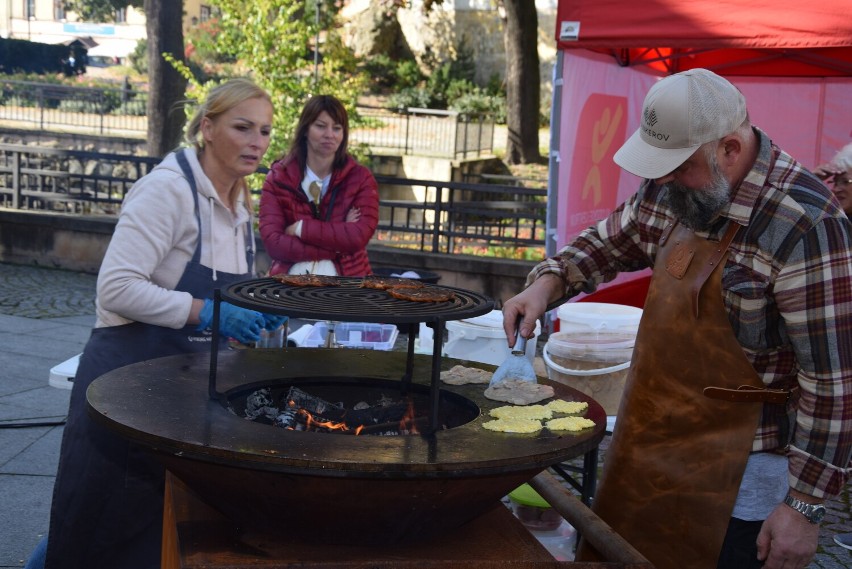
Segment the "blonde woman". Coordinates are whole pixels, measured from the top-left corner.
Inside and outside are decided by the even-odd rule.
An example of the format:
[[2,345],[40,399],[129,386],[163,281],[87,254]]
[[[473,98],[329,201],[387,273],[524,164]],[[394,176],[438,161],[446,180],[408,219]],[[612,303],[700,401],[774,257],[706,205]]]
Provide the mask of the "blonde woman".
[[[159,568],[162,529],[164,469],[142,449],[89,420],[85,411],[85,391],[94,378],[124,365],[167,355],[211,350],[212,291],[236,280],[254,277],[252,215],[245,177],[255,171],[269,146],[273,109],[268,94],[249,80],[235,79],[214,88],[198,109],[187,128],[188,147],[172,153],[133,186],[127,196],[97,279],[96,325],[85,348],[74,383],[53,498],[45,567],[52,568]],[[257,341],[261,328],[276,328],[282,319],[222,303],[220,319],[221,334],[245,342]],[[35,554],[27,566],[40,566]]]

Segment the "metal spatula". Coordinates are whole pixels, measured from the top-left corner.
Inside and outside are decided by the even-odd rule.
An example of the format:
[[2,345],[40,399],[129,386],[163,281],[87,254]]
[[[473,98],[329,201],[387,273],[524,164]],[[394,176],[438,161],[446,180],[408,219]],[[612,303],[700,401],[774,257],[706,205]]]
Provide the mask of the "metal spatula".
[[524,381],[536,382],[537,380],[533,366],[526,356],[526,352],[527,338],[520,336],[520,326],[521,318],[519,318],[516,328],[516,340],[510,355],[503,361],[494,373],[489,383],[489,387],[497,385],[505,381],[514,379]]

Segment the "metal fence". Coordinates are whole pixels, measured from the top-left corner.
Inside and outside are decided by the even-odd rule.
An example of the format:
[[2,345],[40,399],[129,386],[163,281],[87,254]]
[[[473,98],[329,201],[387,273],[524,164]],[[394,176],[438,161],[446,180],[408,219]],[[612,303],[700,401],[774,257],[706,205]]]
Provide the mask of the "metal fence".
[[380,218],[375,239],[383,244],[416,249],[426,252],[453,254],[482,254],[486,248],[496,248],[543,247],[546,231],[547,189],[490,184],[480,184],[403,179],[376,176],[384,195],[380,202]]
[[151,157],[87,152],[3,144],[0,147],[0,206],[8,208],[83,214],[117,214],[124,196],[136,179],[148,173],[161,159]]
[[147,93],[134,90],[128,86],[124,88],[102,88],[80,87],[10,80],[1,80],[0,85],[0,121],[9,126],[44,129],[57,128],[72,129],[76,131],[100,134],[144,134],[147,130],[146,108],[147,102]]
[[370,107],[358,107],[358,113],[363,125],[352,129],[349,140],[354,144],[367,144],[373,153],[392,152],[396,154],[443,157],[456,159],[481,156],[492,153],[495,123],[491,115],[417,108],[408,108],[392,110]]
[[[482,254],[484,248],[544,247],[546,212],[546,190],[508,185],[426,181],[377,176],[380,187],[380,220],[374,240],[384,245],[416,249],[424,252]],[[136,180],[150,171],[161,159],[151,157],[111,154],[0,144],[0,207],[19,209],[93,215],[117,215],[124,196]]]
[[[134,90],[128,85],[122,88],[91,88],[10,80],[0,81],[0,119],[5,125],[23,128],[54,129],[68,129],[99,134],[143,136],[147,130],[146,106],[148,93]],[[350,143],[367,145],[373,153],[391,152],[398,154],[443,157],[455,159],[479,156],[492,153],[495,125],[493,118],[488,115],[415,108],[392,110],[370,107],[358,107],[359,126],[350,131]]]

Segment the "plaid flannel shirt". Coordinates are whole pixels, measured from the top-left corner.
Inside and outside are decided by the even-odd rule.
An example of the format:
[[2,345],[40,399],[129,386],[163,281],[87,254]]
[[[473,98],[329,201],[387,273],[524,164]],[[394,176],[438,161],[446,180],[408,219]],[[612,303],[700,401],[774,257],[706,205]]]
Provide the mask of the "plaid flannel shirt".
[[[852,445],[852,226],[827,188],[790,156],[771,143],[766,134],[755,128],[760,144],[758,159],[711,230],[696,234],[718,240],[731,221],[743,226],[733,241],[723,275],[723,298],[735,336],[765,385],[772,388],[801,387],[798,399],[790,401],[788,410],[766,405],[753,444],[753,452],[787,448],[791,488],[819,498],[836,496],[845,484]],[[566,282],[565,296],[592,291],[621,272],[641,270],[653,266],[662,229],[675,218],[662,202],[666,192],[647,179],[635,194],[603,220],[585,230],[555,256],[542,262],[529,273],[528,284],[544,273],[555,273],[566,279],[568,263],[576,266],[585,278],[583,282]]]

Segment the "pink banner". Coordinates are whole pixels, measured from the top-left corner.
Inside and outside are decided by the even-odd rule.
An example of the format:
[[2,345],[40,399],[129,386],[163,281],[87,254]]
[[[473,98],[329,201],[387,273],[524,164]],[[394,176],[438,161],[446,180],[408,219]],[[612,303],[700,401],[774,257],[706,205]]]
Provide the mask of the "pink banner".
[[[642,68],[619,67],[610,57],[583,50],[565,50],[561,110],[559,155],[558,196],[552,207],[557,207],[556,243],[558,249],[582,230],[608,214],[616,206],[637,190],[641,180],[619,168],[612,160],[613,154],[638,126],[643,101],[647,91],[659,77]],[[831,159],[838,149],[852,140],[852,113],[848,104],[852,99],[852,78],[731,77],[731,81],[741,89],[746,97],[752,122],[769,134],[776,143],[807,167],[813,167]]]

